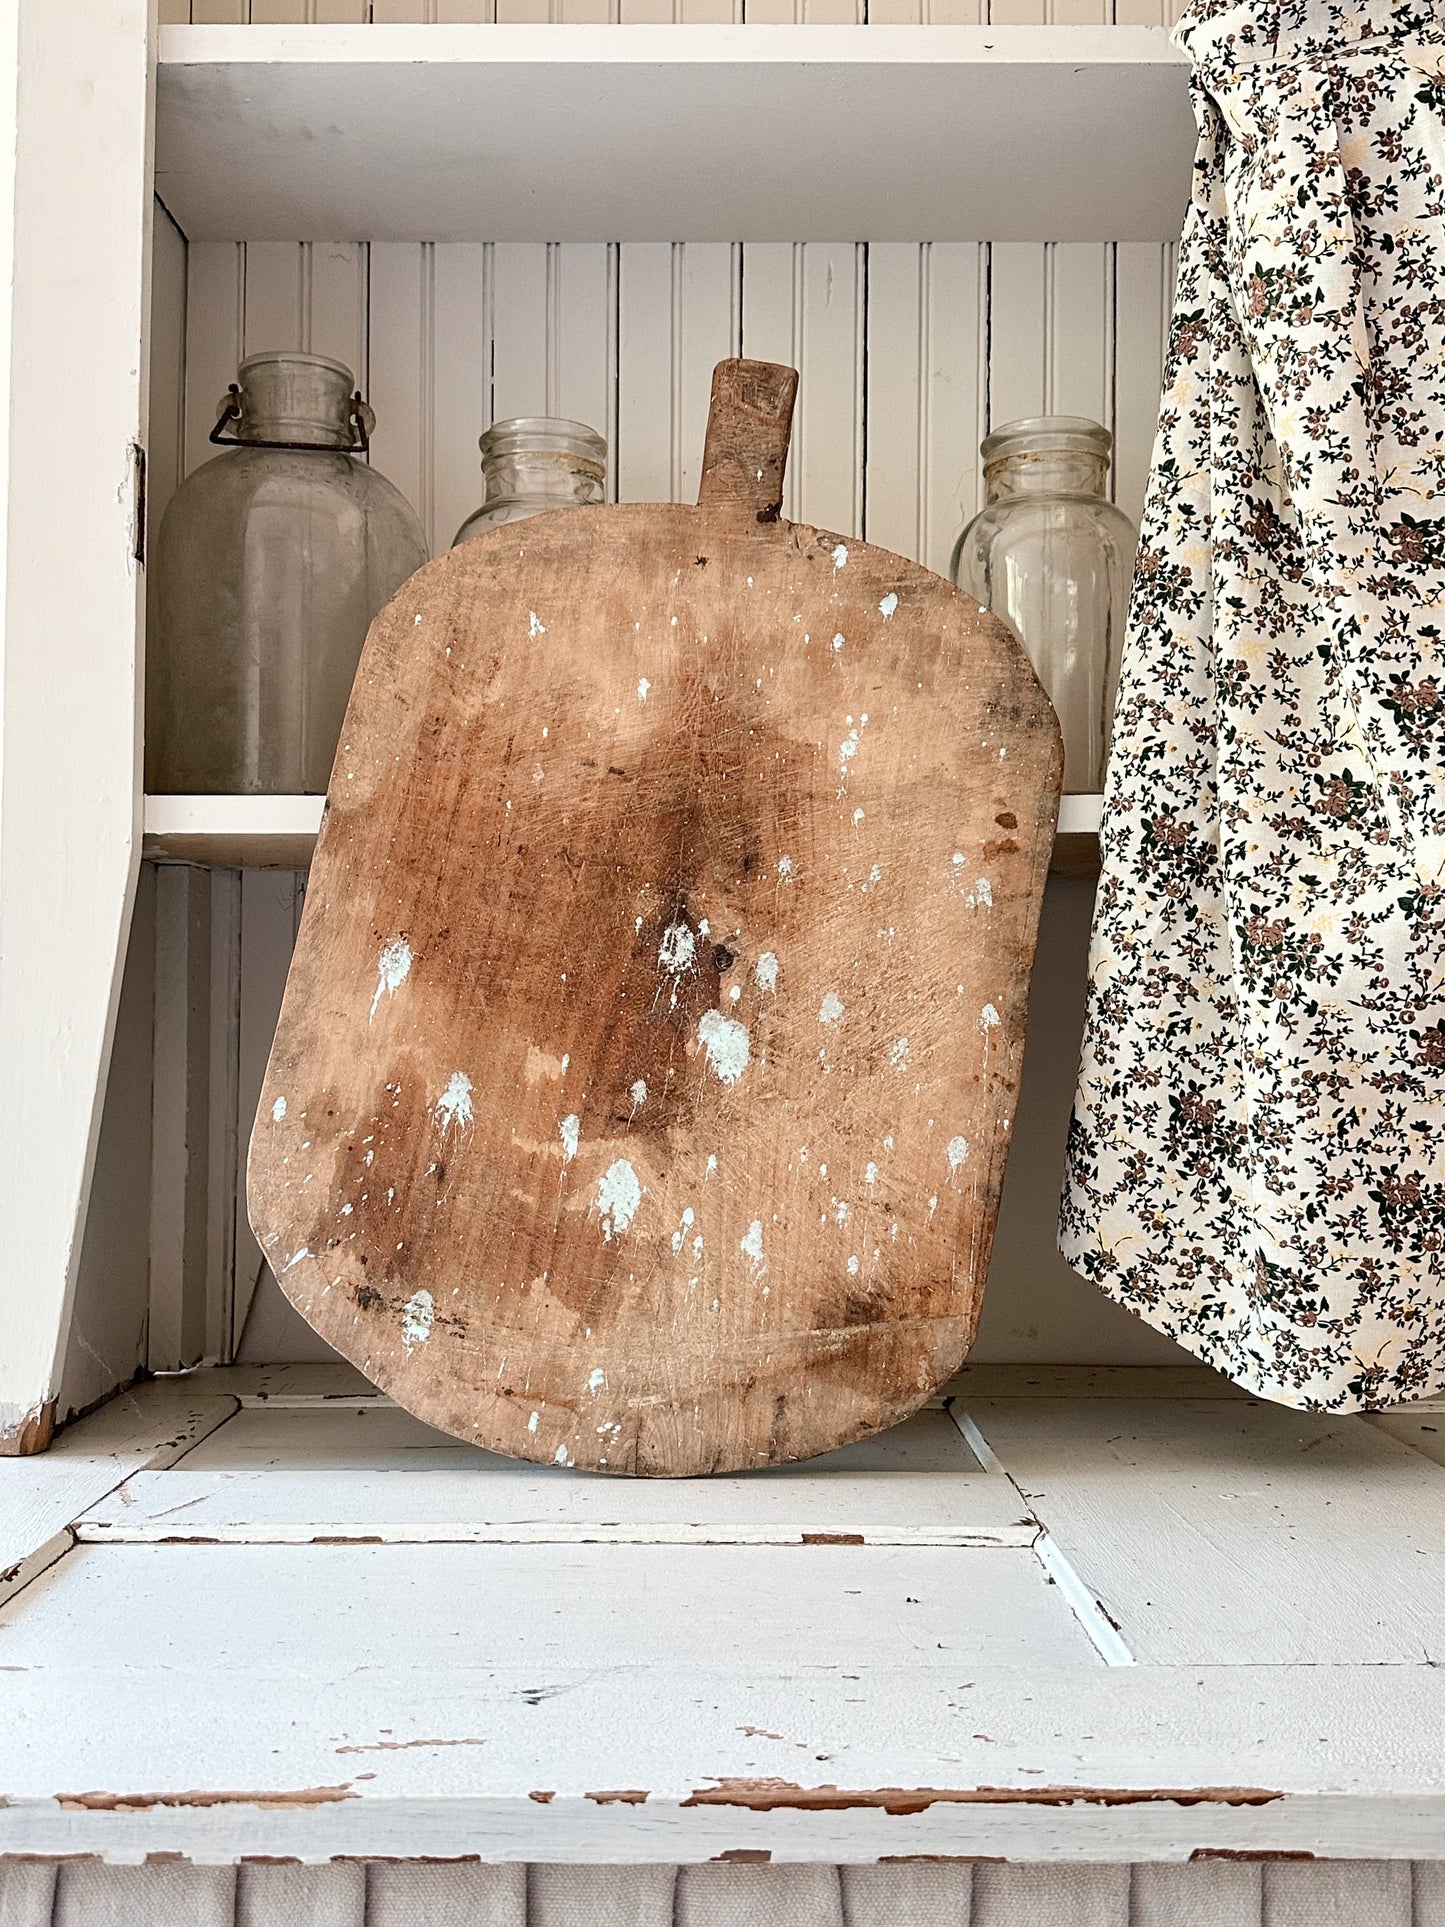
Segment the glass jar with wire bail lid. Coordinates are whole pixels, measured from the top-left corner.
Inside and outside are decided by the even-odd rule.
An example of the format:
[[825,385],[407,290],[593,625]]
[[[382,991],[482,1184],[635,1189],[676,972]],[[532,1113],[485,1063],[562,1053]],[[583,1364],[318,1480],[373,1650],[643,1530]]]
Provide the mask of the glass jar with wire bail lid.
[[429,556],[419,520],[398,490],[365,460],[374,416],[341,363],[302,353],[276,352],[248,356],[223,401],[210,439],[224,451],[188,476],[165,510],[151,572],[147,683],[147,787],[153,791],[252,794],[325,791],[357,665],[372,617]]
[[950,567],[951,579],[1015,628],[1058,714],[1065,746],[1064,790],[1069,793],[1099,793],[1103,788],[1137,535],[1134,523],[1105,496],[1113,438],[1105,427],[1084,417],[1053,416],[1016,420],[991,433],[982,443],[986,504],[959,536]]
[[607,445],[602,435],[583,423],[560,418],[524,417],[496,422],[479,437],[485,493],[483,504],[464,522],[455,539],[454,546],[506,524],[552,510],[601,503],[605,501]]

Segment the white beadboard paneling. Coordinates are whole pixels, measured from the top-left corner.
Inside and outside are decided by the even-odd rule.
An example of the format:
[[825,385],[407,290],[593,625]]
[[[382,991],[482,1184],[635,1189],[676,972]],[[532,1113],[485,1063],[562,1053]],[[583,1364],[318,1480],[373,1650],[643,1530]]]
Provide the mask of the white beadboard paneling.
[[[373,245],[370,250],[370,281],[367,395],[377,417],[372,441],[372,460],[415,508],[430,541],[434,542],[432,488],[432,246],[398,242]],[[448,529],[440,539],[448,544],[454,531]]]
[[928,250],[912,243],[873,243],[867,252],[867,342],[865,524],[862,532],[870,542],[916,558],[922,550],[923,494],[927,479],[922,441],[927,394],[923,363],[924,327],[923,272]]
[[553,246],[548,324],[555,341],[548,358],[552,369],[551,406],[558,414],[596,428],[612,444],[615,428],[617,317],[617,248],[606,244],[566,243]]
[[1048,413],[1081,415],[1107,426],[1109,421],[1113,309],[1112,252],[1106,245],[1091,243],[1055,243],[1045,248],[1045,408]]
[[1047,302],[1047,247],[1037,243],[994,243],[989,247],[988,302],[989,356],[987,432],[1016,419],[1043,414],[1045,401]]
[[666,501],[674,499],[673,446],[673,248],[667,244],[631,244],[620,249],[619,271],[618,391],[616,460],[619,498],[624,501]]
[[185,368],[185,471],[187,475],[216,453],[207,441],[215,422],[218,404],[235,378],[242,351],[242,321],[245,297],[245,250],[232,242],[191,242],[188,247],[187,326]]
[[922,547],[917,558],[940,574],[946,574],[956,536],[977,508],[979,497],[978,449],[987,408],[987,248],[971,243],[933,243],[924,250],[924,421],[922,508],[924,522]]
[[793,458],[799,472],[799,508],[803,521],[845,534],[860,534],[863,517],[863,389],[866,246],[850,243],[809,243],[802,249],[796,327],[800,370],[806,370],[806,387],[800,388],[794,431]]
[[432,547],[438,553],[451,543],[463,520],[481,504],[483,491],[477,438],[491,420],[491,335],[488,317],[488,250],[484,244],[438,244],[433,251],[433,336],[431,360],[435,417],[432,488],[433,514]]
[[299,241],[252,241],[245,251],[245,301],[241,331],[244,355],[265,355],[274,349],[302,350],[306,333],[306,298],[302,293],[302,270],[307,267],[306,250]]
[[162,515],[184,472],[184,447],[187,272],[187,247],[184,237],[158,200],[154,206],[148,422],[147,511],[149,541],[153,539]]
[[234,1290],[229,1342],[233,1352],[244,1327],[264,1258],[247,1221],[245,1190],[246,1153],[283,992],[298,918],[301,879],[295,872],[254,869],[242,873],[239,925],[239,957],[235,1083],[235,1141],[239,1149],[231,1193],[234,1229]]
[[358,243],[315,243],[302,246],[302,347],[309,352],[344,362],[359,384],[365,371],[368,288],[367,248]]
[[1115,247],[1114,404],[1115,463],[1114,491],[1117,504],[1137,523],[1141,512],[1157,426],[1164,347],[1167,337],[1172,297],[1172,249],[1153,244],[1120,243]]
[[548,320],[548,246],[540,243],[500,243],[489,250],[490,280],[488,307],[491,322],[493,383],[491,419],[548,414],[550,352]]

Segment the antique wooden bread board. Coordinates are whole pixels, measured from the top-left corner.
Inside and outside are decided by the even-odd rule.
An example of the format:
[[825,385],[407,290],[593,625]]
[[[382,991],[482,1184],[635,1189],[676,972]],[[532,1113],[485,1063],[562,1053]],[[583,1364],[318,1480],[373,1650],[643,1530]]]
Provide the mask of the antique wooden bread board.
[[422,569],[373,623],[349,707],[250,1153],[250,1217],[284,1291],[318,1332],[413,1413],[457,1435],[518,1457],[625,1473],[691,1474],[799,1459],[876,1431],[910,1413],[959,1365],[976,1327],[1017,1087],[1032,953],[1057,804],[1061,757],[1056,721],[1012,632],[938,577],[891,553],[776,519],[796,377],[761,364],[722,363],[715,382],[701,505],[581,509],[530,519],[469,543]]

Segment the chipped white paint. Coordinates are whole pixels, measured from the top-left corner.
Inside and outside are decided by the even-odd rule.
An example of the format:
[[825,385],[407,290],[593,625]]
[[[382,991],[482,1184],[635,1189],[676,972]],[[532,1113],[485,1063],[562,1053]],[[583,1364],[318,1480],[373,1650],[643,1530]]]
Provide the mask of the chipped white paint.
[[831,1201],[836,1223],[842,1225],[849,1221],[851,1214],[850,1208],[847,1202],[834,1197]]
[[909,1039],[905,1036],[896,1040],[890,1048],[889,1053],[889,1060],[893,1068],[900,1071],[906,1069],[908,1064],[910,1046]]
[[1001,1022],[1000,1016],[992,1002],[984,1004],[980,1015],[979,1028],[986,1036],[989,1031],[999,1026]]
[[864,1178],[867,1185],[872,1186],[876,1184],[878,1176],[878,1168],[875,1162],[869,1161],[865,1168]]
[[742,1023],[727,1017],[718,1009],[705,1011],[698,1025],[698,1038],[704,1049],[709,1065],[722,1083],[732,1086],[739,1080],[749,1060],[749,1039],[747,1030]]
[[369,1022],[374,1018],[383,994],[393,997],[409,975],[414,960],[412,950],[404,938],[396,938],[385,945],[381,951],[378,962],[378,979],[369,1014]]
[[640,1205],[642,1194],[641,1184],[630,1162],[620,1158],[610,1166],[598,1183],[597,1207],[601,1217],[604,1240],[610,1241],[615,1231],[620,1234],[628,1228]]
[[947,1156],[951,1174],[956,1173],[966,1160],[969,1154],[969,1142],[962,1134],[951,1137],[946,1148]]
[[[688,1231],[692,1228],[695,1222],[695,1214],[691,1206],[683,1210],[679,1228],[672,1236],[672,1248],[675,1255],[680,1253]],[[701,1244],[700,1238],[696,1243]]]
[[271,1116],[273,1121],[280,1122],[285,1118],[287,1110],[287,1098],[283,1095],[277,1097],[272,1107]]
[[749,1259],[755,1271],[764,1264],[763,1229],[761,1221],[754,1218],[750,1223],[747,1231],[740,1241],[740,1248]]
[[835,652],[840,651],[843,647],[846,639],[841,631],[835,633],[832,639],[831,647]]
[[527,1429],[529,1433],[536,1434],[539,1424],[539,1413],[534,1410],[529,1417]]
[[546,629],[535,611],[530,611],[529,616],[529,637],[533,640],[546,633]]
[[780,879],[787,880],[792,877],[794,868],[791,856],[785,853],[779,857],[777,864],[777,873]]
[[896,592],[890,592],[880,601],[879,610],[885,620],[890,619],[895,612],[899,604],[899,598]]
[[288,1272],[292,1267],[303,1259],[311,1255],[307,1246],[303,1245],[286,1261],[282,1268],[282,1273]]
[[566,1465],[570,1462],[567,1448],[565,1444],[559,1444],[554,1455],[554,1462],[558,1465]]
[[587,1382],[587,1390],[595,1396],[606,1384],[606,1372],[598,1366],[590,1373]]
[[458,1070],[452,1073],[447,1085],[435,1108],[438,1121],[444,1133],[453,1126],[465,1127],[470,1125],[473,1119],[472,1082],[465,1072]]
[[575,1114],[568,1114],[559,1123],[559,1135],[563,1149],[563,1163],[570,1163],[577,1153],[580,1136],[580,1118]]
[[417,1290],[403,1307],[401,1328],[404,1347],[409,1356],[418,1344],[429,1341],[435,1318],[435,1306],[431,1293],[423,1288]]
[[845,1006],[835,989],[829,989],[824,996],[818,1012],[817,1021],[823,1024],[836,1024],[845,1013]]
[[640,703],[646,703],[651,685],[648,678],[644,677],[638,680],[636,688],[637,698]]
[[847,1264],[847,1271],[850,1276],[857,1276],[860,1269],[860,1261],[857,1255],[850,1255]]
[[648,1088],[645,1081],[639,1077],[629,1088],[634,1110],[642,1105],[646,1100],[648,1093]]
[[778,978],[778,959],[772,951],[764,951],[757,959],[754,973],[756,982],[761,992],[776,993]]
[[665,929],[659,946],[658,959],[661,968],[676,977],[691,967],[695,957],[696,943],[692,932],[685,923],[675,922]]
[[847,564],[849,552],[846,544],[839,542],[832,551],[832,559],[835,572]]
[[718,1168],[718,1161],[715,1154],[709,1153],[706,1162],[704,1180],[705,1182],[715,1174]]
[[988,907],[992,907],[993,900],[991,880],[980,876],[975,885],[975,894],[979,902]]

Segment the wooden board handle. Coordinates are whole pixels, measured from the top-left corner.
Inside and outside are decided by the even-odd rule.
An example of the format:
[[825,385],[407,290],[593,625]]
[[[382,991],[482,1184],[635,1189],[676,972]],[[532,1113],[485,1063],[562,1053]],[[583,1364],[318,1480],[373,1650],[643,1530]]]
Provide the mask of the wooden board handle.
[[797,370],[781,365],[742,359],[720,361],[714,371],[698,504],[705,507],[729,507],[752,513],[758,522],[776,521],[780,514],[793,411],[798,383]]

